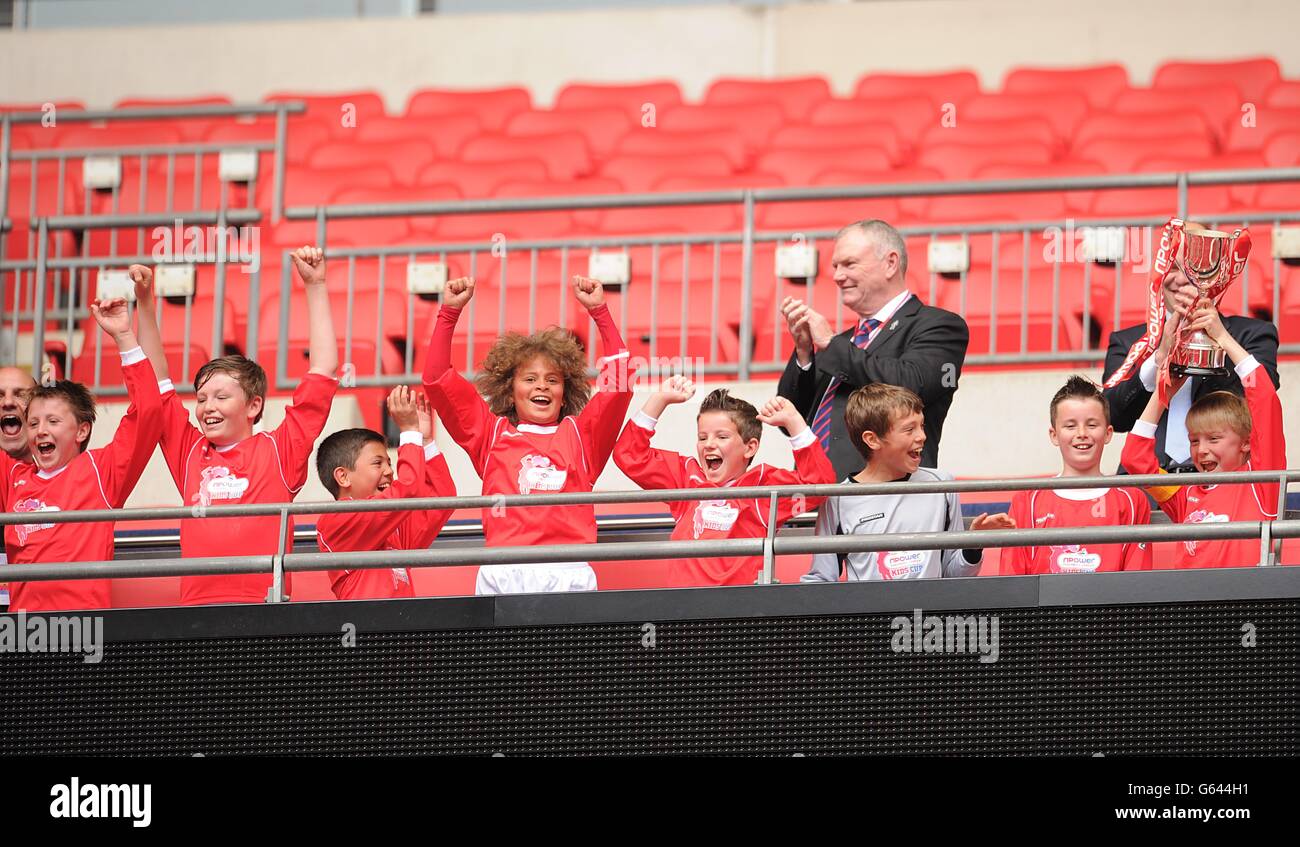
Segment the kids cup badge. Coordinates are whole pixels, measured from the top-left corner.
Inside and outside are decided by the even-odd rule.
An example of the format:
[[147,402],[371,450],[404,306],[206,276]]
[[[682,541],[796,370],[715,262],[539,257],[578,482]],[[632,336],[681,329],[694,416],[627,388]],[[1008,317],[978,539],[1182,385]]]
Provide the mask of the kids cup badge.
[[[1238,229],[1231,233],[1213,230],[1196,223],[1173,218],[1164,226],[1150,276],[1146,329],[1144,334],[1131,348],[1124,362],[1104,385],[1109,388],[1122,382],[1159,348],[1165,328],[1166,317],[1163,285],[1168,275],[1177,267],[1198,290],[1198,300],[1208,300],[1216,307],[1231,286],[1244,271],[1251,246],[1249,230]],[[1170,398],[1171,377],[1227,375],[1224,351],[1202,331],[1192,331],[1185,326],[1185,316],[1175,315],[1171,329],[1176,335],[1170,354],[1158,376],[1158,389],[1161,401],[1167,405]]]

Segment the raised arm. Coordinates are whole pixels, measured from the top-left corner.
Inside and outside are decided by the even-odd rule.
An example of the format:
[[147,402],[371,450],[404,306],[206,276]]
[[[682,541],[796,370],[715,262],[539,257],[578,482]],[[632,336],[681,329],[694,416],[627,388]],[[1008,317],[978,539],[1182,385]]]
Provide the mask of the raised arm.
[[148,463],[158,442],[162,429],[162,401],[155,373],[130,327],[130,317],[126,301],[122,299],[91,302],[90,311],[103,330],[113,338],[122,357],[123,375],[130,401],[127,413],[119,424],[111,442],[105,447],[91,453],[99,471],[104,494],[111,508],[122,507]]
[[[414,392],[403,386],[398,386],[388,395],[387,404],[390,415],[400,431],[397,468],[391,485],[383,491],[376,493],[373,499],[391,500],[423,495],[423,483],[425,476],[425,463],[422,436],[418,428]],[[334,539],[348,539],[350,549],[381,549],[390,536],[408,519],[412,512],[393,510],[380,512],[336,513],[322,515],[317,525],[319,540],[323,547],[332,549]]]
[[138,317],[137,326],[139,344],[148,358],[159,381],[171,380],[167,362],[157,321],[152,269],[143,265],[136,264],[129,267],[128,273],[134,284]]
[[599,281],[591,278],[575,276],[573,280],[574,297],[586,308],[597,327],[601,339],[599,372],[596,391],[578,417],[578,424],[588,455],[588,462],[594,479],[601,472],[609,459],[631,400],[635,374],[628,365],[629,354],[615,322],[604,300],[603,287]]
[[[786,398],[776,397],[766,403],[759,411],[759,420],[763,423],[784,429],[788,433],[794,460],[794,470],[790,471],[777,468],[767,469],[759,483],[778,485],[795,484],[810,485],[835,483],[835,472],[819,441],[792,403]],[[817,497],[797,496],[778,498],[778,526],[797,514],[819,508],[825,498]],[[766,503],[760,503],[759,515],[766,522]]]
[[634,482],[645,490],[686,488],[685,458],[679,453],[650,447],[650,442],[659,418],[668,406],[684,402],[694,395],[695,387],[692,381],[682,376],[675,376],[665,381],[658,392],[653,393],[643,408],[626,423],[613,451],[614,463]]
[[451,368],[451,352],[453,339],[457,322],[463,308],[473,297],[475,284],[473,278],[466,277],[451,280],[447,282],[441,295],[441,303],[427,352],[423,380],[426,385],[435,382],[440,375]]
[[304,284],[309,334],[309,372],[333,378],[338,366],[338,345],[326,282],[326,274],[324,252],[320,248],[304,246],[293,253],[292,258],[298,274]]

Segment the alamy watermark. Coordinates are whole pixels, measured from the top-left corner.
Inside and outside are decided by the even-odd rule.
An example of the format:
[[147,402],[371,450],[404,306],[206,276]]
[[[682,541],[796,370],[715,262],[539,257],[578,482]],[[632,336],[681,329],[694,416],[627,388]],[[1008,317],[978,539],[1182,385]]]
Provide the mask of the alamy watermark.
[[99,663],[103,657],[103,616],[74,616],[40,615],[29,617],[23,611],[11,614],[0,615],[0,653],[82,653],[84,663]]
[[896,653],[923,653],[978,654],[980,663],[996,663],[999,655],[999,618],[995,615],[923,615],[922,609],[914,609],[912,616],[897,616],[891,620],[891,649]]
[[233,264],[238,263],[240,271],[247,274],[256,273],[260,268],[260,226],[185,226],[182,220],[176,218],[172,226],[159,226],[152,229],[151,236],[153,240],[151,256],[157,264],[222,262]]

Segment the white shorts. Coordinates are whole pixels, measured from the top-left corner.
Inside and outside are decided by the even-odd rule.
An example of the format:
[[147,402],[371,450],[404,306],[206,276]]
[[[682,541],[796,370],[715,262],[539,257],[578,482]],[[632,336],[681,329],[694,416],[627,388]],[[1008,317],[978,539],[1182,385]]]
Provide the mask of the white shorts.
[[597,589],[596,575],[588,563],[583,562],[574,563],[483,566],[478,571],[475,588],[475,595],[517,594],[580,591],[593,591]]

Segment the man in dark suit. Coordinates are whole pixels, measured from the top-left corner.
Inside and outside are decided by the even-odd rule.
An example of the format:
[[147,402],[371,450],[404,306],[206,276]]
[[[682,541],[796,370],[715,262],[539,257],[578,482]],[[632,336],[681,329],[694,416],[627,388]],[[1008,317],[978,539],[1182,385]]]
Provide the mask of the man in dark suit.
[[[1230,369],[1227,377],[1191,377],[1171,400],[1157,427],[1156,452],[1162,469],[1174,472],[1194,471],[1185,423],[1186,412],[1194,402],[1214,391],[1225,390],[1244,397],[1244,390],[1236,373]],[[1157,364],[1161,354],[1151,356],[1122,382],[1104,391],[1110,407],[1112,425],[1116,431],[1127,432],[1141,416],[1156,386]],[[1221,318],[1224,326],[1232,337],[1266,369],[1276,389],[1280,384],[1277,367],[1278,335],[1273,323],[1248,317],[1230,316]],[[1174,316],[1189,314],[1198,296],[1198,288],[1176,267],[1164,280],[1163,291],[1169,321],[1162,336],[1163,350],[1167,350],[1173,335],[1171,326]],[[1105,362],[1103,382],[1119,369],[1131,348],[1144,334],[1145,326],[1139,325],[1112,332]]]
[[826,318],[795,298],[786,298],[781,307],[796,346],[778,387],[778,394],[794,403],[821,441],[840,479],[862,470],[863,460],[847,433],[844,416],[848,396],[859,387],[876,382],[909,388],[921,397],[924,407],[926,441],[921,456],[922,466],[936,468],[940,436],[964,362],[969,339],[968,327],[960,315],[926,305],[906,288],[907,250],[901,234],[885,221],[869,220],[850,224],[837,234],[831,263],[842,304],[860,318],[854,327],[836,335]]

